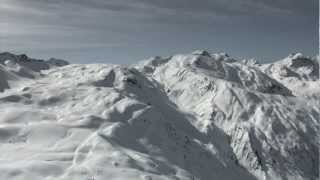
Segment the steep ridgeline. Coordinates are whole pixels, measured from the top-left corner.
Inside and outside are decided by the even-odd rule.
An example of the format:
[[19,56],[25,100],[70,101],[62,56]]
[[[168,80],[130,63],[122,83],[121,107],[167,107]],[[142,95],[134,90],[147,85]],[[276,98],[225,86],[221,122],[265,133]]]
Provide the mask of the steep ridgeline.
[[[6,80],[0,75],[0,85],[9,88],[0,93],[0,179],[66,180],[91,179],[100,180],[104,179],[113,180],[125,179],[136,180],[260,180],[279,179],[314,180],[319,174],[317,131],[319,127],[319,119],[320,109],[318,96],[297,96],[290,87],[263,71],[257,63],[246,64],[231,58],[226,53],[212,54],[205,51],[197,51],[191,54],[174,56],[167,58],[155,57],[135,65],[127,66],[104,64],[78,64],[68,65],[62,61],[31,61],[27,66],[19,60],[3,58],[0,68],[0,73],[5,73]],[[25,68],[34,76],[27,77],[17,71],[14,66]],[[50,66],[38,65],[41,62]]]
[[[273,70],[270,76],[259,70],[264,69],[254,62],[249,66],[239,61],[234,61],[225,55],[223,59],[221,54],[210,54],[206,52],[201,53],[197,52],[190,55],[178,55],[162,60],[160,58],[150,59],[140,64],[136,67],[163,86],[169,98],[173,102],[183,111],[191,114],[196,118],[191,123],[202,133],[206,134],[216,131],[217,127],[228,136],[228,144],[235,156],[235,163],[247,170],[258,179],[316,179],[319,174],[319,147],[318,135],[320,116],[319,103],[320,99],[314,99],[293,96],[292,87],[275,80],[272,75],[279,72]],[[307,79],[318,83],[318,67],[309,67],[312,60],[305,58],[298,64],[291,65],[291,71],[301,75]],[[282,62],[277,62],[266,66],[275,67]],[[298,57],[293,57],[289,59],[295,62]],[[319,86],[312,92],[319,93]],[[307,71],[302,70],[308,65]]]

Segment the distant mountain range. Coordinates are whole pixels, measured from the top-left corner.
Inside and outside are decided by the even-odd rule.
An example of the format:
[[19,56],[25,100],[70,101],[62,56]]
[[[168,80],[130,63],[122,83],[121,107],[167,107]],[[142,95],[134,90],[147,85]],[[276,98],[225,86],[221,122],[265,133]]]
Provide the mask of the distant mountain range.
[[299,53],[292,54],[282,60],[267,64],[260,64],[253,60],[239,60],[224,53],[214,54],[201,49],[189,54],[181,54],[168,57],[154,57],[132,65],[90,64],[70,64],[66,61],[57,59],[42,60],[32,59],[25,55],[18,55],[0,52],[0,179],[65,180],[130,180],[290,180],[316,180],[319,176],[319,149],[320,99],[319,62],[314,58],[306,57]]

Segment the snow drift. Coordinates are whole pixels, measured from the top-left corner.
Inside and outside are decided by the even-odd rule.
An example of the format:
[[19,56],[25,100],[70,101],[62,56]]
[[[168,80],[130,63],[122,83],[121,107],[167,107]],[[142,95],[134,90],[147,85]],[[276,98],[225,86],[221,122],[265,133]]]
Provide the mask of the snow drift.
[[[293,55],[281,61],[264,65],[237,60],[224,53],[214,54],[199,50],[189,54],[172,56],[167,58],[155,57],[131,66],[126,66],[103,64],[70,64],[62,60],[52,59],[45,62],[7,53],[0,54],[0,128],[0,179],[66,179],[131,179],[154,180],[160,179],[181,180],[241,179],[246,180],[282,179],[313,180],[319,176],[319,143],[318,138],[320,106],[319,86],[315,85],[319,80],[319,64],[310,58],[299,55]],[[301,92],[290,82],[298,82],[309,89]],[[284,75],[280,72],[283,66],[295,75]]]

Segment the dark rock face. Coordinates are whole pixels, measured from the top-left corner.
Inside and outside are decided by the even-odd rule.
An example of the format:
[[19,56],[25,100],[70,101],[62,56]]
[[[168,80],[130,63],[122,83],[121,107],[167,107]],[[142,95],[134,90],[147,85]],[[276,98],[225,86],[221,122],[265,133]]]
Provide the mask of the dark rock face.
[[0,66],[0,92],[3,92],[4,90],[9,88],[9,84],[8,84],[6,75],[5,74],[2,70]]
[[292,70],[302,72],[301,74],[303,78],[308,78],[308,77],[312,79],[313,80],[318,80],[319,78],[319,63],[316,61],[309,58],[303,57],[298,57],[300,58],[296,58],[292,59],[291,63],[289,66],[289,68],[294,69]]
[[69,62],[66,61],[61,59],[51,58],[47,61],[46,62],[52,65],[58,66],[61,67],[59,66],[64,66],[69,65]]

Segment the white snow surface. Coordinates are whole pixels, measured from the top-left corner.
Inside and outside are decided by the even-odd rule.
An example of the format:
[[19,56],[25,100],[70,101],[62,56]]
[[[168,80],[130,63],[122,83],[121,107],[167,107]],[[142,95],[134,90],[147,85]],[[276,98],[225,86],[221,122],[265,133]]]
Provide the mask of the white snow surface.
[[107,64],[72,64],[53,58],[47,61],[31,59],[24,55],[0,53],[0,179],[20,180],[24,179],[37,180],[198,180],[315,180],[319,177],[319,139],[320,105],[319,66],[318,62],[300,54],[291,55],[283,60],[269,64],[248,63],[230,58],[226,53],[212,54],[205,51],[199,50],[189,54],[184,54],[163,58],[158,56],[130,66]]

